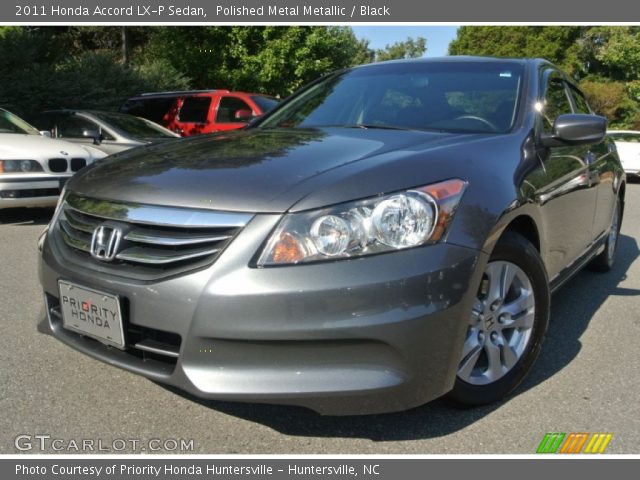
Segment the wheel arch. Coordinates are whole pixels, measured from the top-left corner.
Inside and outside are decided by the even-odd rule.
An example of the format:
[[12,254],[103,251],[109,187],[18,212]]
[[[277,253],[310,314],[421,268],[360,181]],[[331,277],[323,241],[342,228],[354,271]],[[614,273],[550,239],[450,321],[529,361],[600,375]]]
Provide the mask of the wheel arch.
[[518,233],[534,245],[537,251],[544,257],[545,245],[544,233],[542,227],[543,223],[540,214],[534,205],[529,204],[516,209],[504,212],[488,236],[483,246],[483,251],[489,253],[493,251],[495,245],[504,233],[508,231]]

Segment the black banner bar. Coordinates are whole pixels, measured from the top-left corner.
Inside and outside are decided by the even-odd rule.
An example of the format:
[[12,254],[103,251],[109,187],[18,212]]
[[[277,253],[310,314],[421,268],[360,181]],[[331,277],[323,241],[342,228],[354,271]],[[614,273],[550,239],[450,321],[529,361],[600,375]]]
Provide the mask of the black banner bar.
[[67,24],[80,22],[101,23],[131,22],[136,23],[156,22],[171,23],[199,22],[236,24],[240,22],[271,23],[299,23],[416,22],[453,22],[458,23],[481,22],[587,22],[599,24],[605,22],[640,22],[640,6],[626,0],[608,0],[605,9],[602,1],[584,0],[578,3],[570,1],[544,0],[531,1],[495,0],[472,1],[464,0],[416,2],[412,0],[358,0],[354,1],[334,0],[313,1],[253,0],[192,0],[142,1],[137,3],[131,0],[18,0],[0,4],[0,23],[17,22],[30,24],[43,22]]

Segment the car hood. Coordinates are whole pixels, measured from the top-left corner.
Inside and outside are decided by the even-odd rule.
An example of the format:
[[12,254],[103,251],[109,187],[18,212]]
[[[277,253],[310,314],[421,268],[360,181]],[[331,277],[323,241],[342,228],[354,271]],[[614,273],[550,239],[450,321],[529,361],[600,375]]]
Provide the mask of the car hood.
[[98,151],[94,149],[91,150],[82,146],[61,140],[52,139],[44,136],[23,134],[3,134],[0,134],[0,158],[7,159],[28,159],[43,160],[55,157],[79,157],[92,159],[105,157],[104,153]]
[[[318,198],[319,202],[337,203],[353,198],[351,192],[343,191],[333,196],[329,187],[341,179],[341,169],[358,163],[360,171],[370,165],[393,162],[404,157],[424,157],[425,153],[442,149],[488,135],[451,134],[393,130],[346,128],[324,128],[318,129],[248,130],[189,138],[163,144],[141,147],[111,156],[84,170],[67,185],[69,190],[81,195],[126,202],[233,211],[281,213],[288,210],[305,197],[323,191],[332,198]],[[360,189],[357,195],[381,193],[381,186],[375,185],[370,193]],[[352,169],[344,174],[352,177],[360,174]],[[384,178],[372,183],[386,182]]]

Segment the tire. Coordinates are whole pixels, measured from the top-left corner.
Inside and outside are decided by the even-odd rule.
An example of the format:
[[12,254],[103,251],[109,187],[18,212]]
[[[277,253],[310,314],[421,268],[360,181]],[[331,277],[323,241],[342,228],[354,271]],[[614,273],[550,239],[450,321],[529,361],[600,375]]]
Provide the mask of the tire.
[[617,246],[621,224],[622,214],[622,208],[620,199],[618,196],[612,218],[611,226],[604,246],[604,251],[594,258],[589,265],[589,269],[601,272],[607,272],[611,270],[615,261]]
[[507,231],[498,242],[487,264],[471,315],[453,390],[447,396],[448,400],[459,406],[476,406],[491,403],[503,398],[520,384],[533,365],[540,351],[549,321],[550,291],[546,271],[536,248],[521,235]]

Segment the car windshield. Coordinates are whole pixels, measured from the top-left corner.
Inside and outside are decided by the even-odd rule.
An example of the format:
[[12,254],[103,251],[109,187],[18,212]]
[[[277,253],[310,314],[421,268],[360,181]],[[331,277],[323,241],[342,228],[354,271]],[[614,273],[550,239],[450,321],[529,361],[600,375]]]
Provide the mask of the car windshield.
[[520,63],[503,61],[463,62],[400,62],[372,65],[333,74],[301,92],[259,124],[257,128],[289,128],[340,127],[383,128],[481,133],[503,133],[511,130],[516,117],[522,82],[523,68]]
[[277,106],[279,102],[277,99],[269,97],[257,95],[251,96],[252,100],[256,103],[263,113],[267,113]]
[[93,114],[101,120],[107,123],[115,129],[128,136],[136,138],[144,139],[175,138],[173,134],[162,127],[151,122],[131,115],[116,113],[98,112]]
[[33,135],[40,135],[39,131],[35,128],[20,118],[5,110],[0,110],[0,133],[24,134]]

